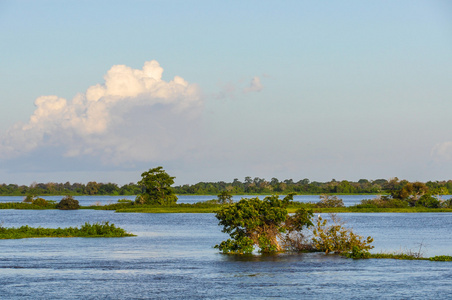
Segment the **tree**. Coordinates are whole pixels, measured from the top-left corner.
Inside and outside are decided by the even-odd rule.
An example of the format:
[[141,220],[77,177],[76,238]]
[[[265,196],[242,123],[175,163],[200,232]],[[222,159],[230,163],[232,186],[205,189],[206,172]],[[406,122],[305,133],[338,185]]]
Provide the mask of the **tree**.
[[87,183],[85,190],[86,193],[90,195],[94,195],[98,193],[100,185],[96,182],[91,181]]
[[177,203],[177,197],[171,187],[174,182],[174,177],[172,177],[165,172],[161,166],[159,166],[141,174],[142,178],[137,184],[142,186],[142,193],[138,195],[136,199],[136,203],[141,204],[166,205],[169,205]]
[[304,209],[298,210],[294,215],[290,216],[287,211],[287,206],[293,198],[293,194],[289,194],[282,200],[276,195],[265,197],[262,201],[258,198],[242,199],[238,202],[226,206],[219,210],[216,214],[219,224],[223,226],[223,232],[228,233],[231,238],[214,246],[224,253],[250,253],[254,250],[254,246],[258,246],[260,253],[269,253],[283,251],[289,243],[290,235],[296,232],[300,232],[305,227],[313,225],[311,221],[312,212]]
[[226,191],[223,191],[219,194],[217,195],[218,199],[218,201],[220,204],[224,204],[228,203],[228,204],[233,202],[232,195],[229,191],[225,190]]

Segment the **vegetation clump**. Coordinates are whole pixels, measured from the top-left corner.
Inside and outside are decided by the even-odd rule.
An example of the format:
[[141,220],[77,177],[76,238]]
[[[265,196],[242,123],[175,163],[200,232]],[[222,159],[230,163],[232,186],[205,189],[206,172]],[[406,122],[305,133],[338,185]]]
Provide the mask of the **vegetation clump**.
[[174,177],[172,177],[165,172],[161,166],[159,166],[141,174],[142,179],[138,183],[142,188],[142,192],[136,198],[135,203],[140,204],[167,205],[171,205],[177,203],[177,197],[171,187],[172,184],[174,184]]
[[[346,229],[336,216],[332,216],[333,225],[327,225],[327,220],[324,220],[319,216],[315,225],[312,221],[313,214],[311,209],[300,208],[292,215],[288,214],[287,207],[294,196],[291,194],[282,199],[275,195],[267,197],[262,200],[258,198],[242,199],[238,202],[224,206],[215,214],[223,228],[223,232],[228,233],[231,238],[214,246],[224,253],[241,254],[250,254],[257,247],[260,253],[273,253],[285,251],[319,251],[327,253],[336,253],[347,254],[351,257],[367,257],[369,249],[374,247],[369,245],[374,240],[370,237],[364,239],[360,236],[353,233],[350,229]],[[312,232],[308,232],[307,228],[313,228]]]
[[119,237],[134,236],[134,235],[125,231],[125,230],[107,222],[95,223],[94,224],[86,223],[79,228],[75,227],[61,228],[41,228],[43,227],[34,228],[27,225],[16,228],[6,228],[0,225],[0,239],[11,239],[32,238],[55,237]]
[[282,242],[287,240],[287,233],[300,230],[305,226],[311,226],[310,216],[312,212],[304,210],[298,210],[294,216],[289,216],[287,212],[287,206],[293,197],[293,193],[281,200],[277,195],[266,197],[262,200],[258,198],[242,199],[239,202],[225,206],[217,212],[216,216],[219,221],[219,225],[223,225],[223,232],[228,233],[232,238],[214,246],[224,253],[235,253],[240,254],[247,253],[251,253],[256,245],[261,253],[270,253],[279,252],[283,250]]
[[345,207],[343,200],[334,195],[334,196],[329,195],[325,194],[321,194],[320,197],[320,201],[315,204],[315,207],[321,208],[332,207]]
[[56,206],[57,209],[64,210],[76,210],[80,208],[79,201],[74,199],[72,196],[68,195],[69,196],[65,196]]
[[230,192],[225,190],[226,191],[223,191],[219,194],[217,196],[217,202],[220,204],[229,204],[233,202],[232,195]]
[[370,236],[365,239],[361,236],[354,233],[349,229],[345,228],[343,222],[335,214],[331,214],[331,225],[329,225],[327,219],[324,219],[320,216],[318,216],[313,232],[314,237],[312,239],[315,249],[319,250],[326,253],[348,253],[348,256],[364,258],[368,253],[368,251],[374,247],[370,245],[374,240]]

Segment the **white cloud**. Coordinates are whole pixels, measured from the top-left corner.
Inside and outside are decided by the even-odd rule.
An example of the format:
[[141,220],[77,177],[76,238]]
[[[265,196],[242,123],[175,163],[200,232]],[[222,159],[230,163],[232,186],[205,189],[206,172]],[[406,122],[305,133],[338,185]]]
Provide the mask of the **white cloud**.
[[99,158],[106,163],[121,163],[135,161],[151,161],[179,157],[192,146],[191,137],[196,131],[197,121],[203,106],[201,92],[196,84],[190,84],[178,75],[170,81],[162,80],[163,69],[156,60],[146,62],[141,70],[122,65],[114,65],[104,77],[105,83],[89,87],[86,91],[75,96],[71,101],[55,96],[41,96],[35,100],[36,109],[27,124],[17,123],[4,134],[0,143],[0,158],[5,159],[19,157],[44,148],[64,149],[62,153],[54,153],[60,156],[72,157],[87,155]]
[[431,151],[431,154],[433,158],[437,161],[451,161],[452,159],[452,141],[448,141],[448,142],[439,143],[434,146]]
[[254,92],[258,92],[262,90],[263,88],[263,86],[261,82],[259,77],[257,76],[255,76],[251,81],[248,87],[244,88],[243,91],[245,93]]

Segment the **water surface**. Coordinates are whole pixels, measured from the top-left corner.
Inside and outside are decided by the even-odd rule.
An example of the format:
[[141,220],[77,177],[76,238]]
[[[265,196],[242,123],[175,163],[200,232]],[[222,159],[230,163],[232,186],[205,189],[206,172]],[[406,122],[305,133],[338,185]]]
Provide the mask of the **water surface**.
[[[8,227],[24,225],[50,227],[78,226],[87,221],[94,222],[109,221],[134,233],[138,237],[120,238],[53,238],[10,240],[0,240],[0,299],[138,299],[247,299],[251,298],[264,299],[272,298],[291,299],[382,299],[451,299],[452,262],[377,260],[353,260],[331,255],[315,254],[288,254],[272,256],[233,256],[221,254],[211,247],[227,237],[221,231],[213,214],[128,214],[88,210],[68,211],[0,210],[0,221]],[[341,214],[342,218],[360,235],[372,235],[375,239],[373,252],[415,249],[422,242],[428,256],[444,254],[452,255],[452,213],[430,214],[382,214]]]

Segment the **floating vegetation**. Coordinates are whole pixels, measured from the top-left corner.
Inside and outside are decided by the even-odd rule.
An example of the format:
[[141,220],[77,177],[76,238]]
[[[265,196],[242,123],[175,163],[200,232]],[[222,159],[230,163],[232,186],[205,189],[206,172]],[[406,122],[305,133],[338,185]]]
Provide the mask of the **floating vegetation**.
[[59,228],[45,228],[39,227],[35,228],[25,225],[18,228],[13,227],[11,228],[0,226],[0,239],[11,239],[34,238],[57,237],[121,237],[134,236],[134,235],[125,231],[125,230],[107,222],[97,223],[91,224],[87,222],[79,228],[77,227]]

